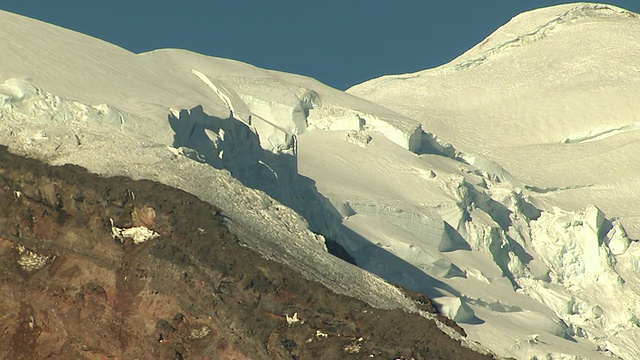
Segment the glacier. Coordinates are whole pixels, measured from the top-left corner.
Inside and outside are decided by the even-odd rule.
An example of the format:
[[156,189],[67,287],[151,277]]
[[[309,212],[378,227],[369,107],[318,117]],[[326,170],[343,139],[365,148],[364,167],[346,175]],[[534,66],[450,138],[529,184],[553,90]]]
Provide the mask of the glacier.
[[[379,308],[400,308],[427,317],[390,282],[429,295],[446,315],[459,323],[468,335],[465,345],[500,356],[522,359],[640,359],[640,249],[634,203],[638,171],[633,160],[638,109],[632,99],[639,89],[635,59],[640,23],[637,15],[612,6],[581,3],[541,9],[519,15],[473,49],[441,68],[371,80],[342,93],[308,77],[261,69],[235,61],[209,57],[174,48],[135,54],[90,37],[12,14],[0,12],[2,30],[0,68],[0,143],[17,153],[55,164],[75,163],[99,174],[154,180],[185,190],[221,208],[230,226],[246,245],[339,292],[360,298]],[[352,255],[360,269],[328,254],[326,241],[336,241]]]

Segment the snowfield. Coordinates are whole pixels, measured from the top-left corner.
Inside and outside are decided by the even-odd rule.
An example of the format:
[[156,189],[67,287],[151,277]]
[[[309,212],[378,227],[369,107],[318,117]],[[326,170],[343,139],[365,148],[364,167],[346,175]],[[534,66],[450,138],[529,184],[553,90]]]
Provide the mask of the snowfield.
[[[640,78],[640,20],[637,15],[612,6],[581,3],[541,9],[519,15],[461,57],[439,68],[375,79],[342,92],[302,76],[261,69],[242,63],[170,48],[137,55],[94,38],[0,11],[0,142],[14,152],[57,164],[74,163],[100,174],[149,179],[182,189],[221,208],[233,229],[248,246],[336,290],[383,308],[401,308],[427,317],[386,280],[426,294],[467,331],[466,346],[520,359],[640,359],[640,238],[638,145]],[[326,238],[341,244],[366,272],[327,254]]]

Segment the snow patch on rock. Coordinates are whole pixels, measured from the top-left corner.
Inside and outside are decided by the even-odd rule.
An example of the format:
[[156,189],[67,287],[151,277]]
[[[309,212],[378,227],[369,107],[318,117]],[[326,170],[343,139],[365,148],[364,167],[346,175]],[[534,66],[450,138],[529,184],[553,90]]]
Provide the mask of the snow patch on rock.
[[119,228],[115,226],[113,221],[114,220],[110,219],[112,236],[114,240],[118,240],[123,243],[126,238],[132,239],[134,244],[139,244],[152,239],[159,237],[160,235],[144,226],[139,226],[128,228]]

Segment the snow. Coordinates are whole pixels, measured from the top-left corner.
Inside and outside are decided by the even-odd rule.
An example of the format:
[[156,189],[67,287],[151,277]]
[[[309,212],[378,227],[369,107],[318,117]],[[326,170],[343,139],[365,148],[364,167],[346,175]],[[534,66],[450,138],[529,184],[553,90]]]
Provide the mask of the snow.
[[[639,81],[636,63],[640,22],[636,15],[615,7],[580,3],[542,9],[520,15],[450,64],[413,74],[386,76],[342,92],[305,77],[257,68],[237,61],[214,58],[176,49],[164,49],[136,55],[100,40],[0,11],[0,50],[0,141],[12,151],[56,164],[74,163],[100,174],[153,180],[185,190],[220,208],[242,243],[343,294],[354,296],[380,308],[401,308],[427,317],[386,280],[429,295],[444,313],[462,325],[470,338],[465,345],[478,348],[477,343],[503,357],[566,359],[640,358],[640,278],[640,255],[638,209],[637,125]],[[341,243],[364,271],[327,254],[325,237]],[[134,230],[155,236],[151,229]]]
[[134,244],[139,244],[152,239],[156,238],[161,235],[154,231],[144,226],[139,226],[127,228],[119,228],[113,224],[113,220],[110,219],[112,236],[114,240],[118,240],[122,243],[126,237],[132,239]]
[[[638,169],[637,162],[619,163],[625,154],[632,153],[638,133],[634,131],[638,118],[637,95],[640,88],[635,59],[640,51],[637,40],[640,24],[636,15],[611,6],[577,4],[569,4],[522,14],[457,59],[442,67],[409,75],[384,77],[356,86],[349,91],[421,121],[424,127],[466,153],[494,160],[526,185],[542,188],[577,186],[591,186],[584,199],[570,204],[576,196],[575,191],[551,195],[555,198],[549,202],[562,201],[562,206],[577,210],[594,203],[611,217],[621,217],[624,225],[633,237],[639,237],[637,216],[626,208],[612,191],[606,194],[599,189],[624,179],[632,179],[623,189],[632,188]],[[461,65],[474,61],[479,65],[471,67]],[[531,33],[544,33],[544,36],[530,37]],[[610,166],[613,158],[617,166]]]
[[[485,206],[470,210],[471,221],[464,222],[462,233],[473,249],[486,251],[514,284],[519,294],[526,295],[549,308],[563,323],[565,336],[591,343],[591,348],[626,359],[639,358],[639,330],[636,325],[638,296],[638,277],[626,269],[636,268],[637,260],[631,260],[640,235],[637,205],[638,197],[637,129],[639,109],[636,99],[640,91],[637,63],[640,22],[637,15],[609,5],[578,3],[537,10],[519,15],[475,47],[448,64],[413,74],[387,76],[358,85],[347,91],[421,121],[422,127],[444,139],[454,148],[458,158],[486,173],[492,181],[486,181],[488,193],[499,206]],[[535,338],[513,334],[522,341],[497,352],[527,359],[550,345],[544,331],[538,331]],[[564,344],[551,352],[558,357],[597,357]],[[492,280],[481,270],[470,271],[459,265],[469,275],[485,283]],[[486,333],[482,342],[494,350],[501,346]],[[467,202],[462,191],[469,185],[462,183],[456,191],[462,201]],[[491,323],[490,319],[470,303],[479,318]],[[496,217],[500,204],[509,210]],[[511,300],[510,305],[531,309]],[[473,337],[474,327],[465,327]],[[517,202],[527,207],[518,209]],[[479,204],[473,198],[470,205]]]
[[[266,101],[280,106],[281,115],[294,108],[303,109],[307,100],[301,86],[274,80],[288,75],[266,71],[235,61],[207,57],[181,50],[168,49],[137,55],[96,39],[16,15],[0,12],[0,28],[4,35],[0,40],[0,47],[6,52],[0,59],[0,81],[3,101],[0,110],[0,142],[14,152],[43,160],[54,165],[70,163],[80,165],[98,174],[127,176],[136,179],[150,179],[185,190],[221,208],[231,228],[244,243],[268,258],[287,264],[311,280],[320,282],[337,292],[359,298],[378,308],[400,308],[430,317],[421,311],[394,286],[327,253],[323,237],[310,231],[307,222],[291,209],[260,190],[244,186],[224,165],[247,175],[242,179],[259,184],[265,172],[256,172],[256,163],[261,170],[267,162],[255,157],[271,158],[269,167],[290,165],[288,144],[279,142],[260,149],[255,127],[249,125],[262,121],[266,132],[280,129],[249,110],[250,106],[241,99],[266,97]],[[218,152],[221,168],[217,168],[194,149],[182,145],[197,145],[202,138],[189,136],[197,130],[197,135],[208,136],[211,142],[206,149]],[[295,130],[296,110],[286,118],[277,120]],[[303,79],[305,84],[339,93],[311,79]],[[415,121],[406,126],[399,120],[395,126],[414,131],[419,127]],[[295,174],[295,167],[283,168],[282,180]],[[362,108],[367,102],[348,95]],[[213,138],[219,139],[224,148],[216,149]]]

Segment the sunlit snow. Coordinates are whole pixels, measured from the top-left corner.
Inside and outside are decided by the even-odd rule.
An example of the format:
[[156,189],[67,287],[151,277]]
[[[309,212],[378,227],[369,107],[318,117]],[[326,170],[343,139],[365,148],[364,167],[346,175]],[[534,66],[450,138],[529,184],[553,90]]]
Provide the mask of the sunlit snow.
[[[637,160],[640,82],[638,64],[640,28],[639,16],[615,7],[582,3],[553,7],[522,14],[450,64],[414,74],[388,76],[356,86],[345,94],[306,77],[261,69],[242,63],[169,48],[136,55],[100,40],[0,11],[0,129],[0,142],[13,151],[57,164],[74,163],[97,173],[150,179],[183,189],[219,207],[242,242],[269,258],[285,263],[338,292],[355,296],[381,308],[398,307],[420,313],[400,291],[380,278],[426,294],[440,306],[442,312],[461,324],[469,335],[466,346],[487,348],[500,356],[517,358],[590,359],[640,359],[640,257],[638,207],[640,170]],[[367,273],[328,254],[325,238],[340,243]]]

